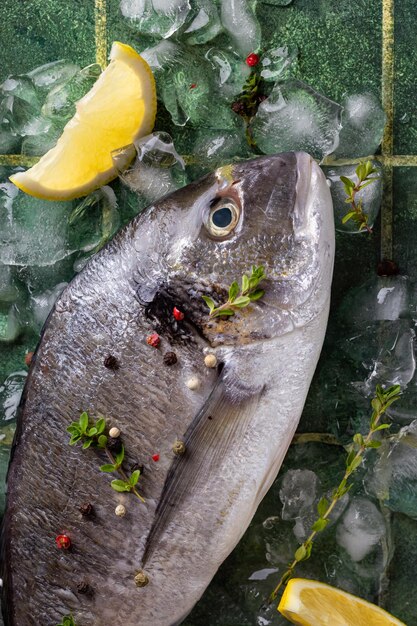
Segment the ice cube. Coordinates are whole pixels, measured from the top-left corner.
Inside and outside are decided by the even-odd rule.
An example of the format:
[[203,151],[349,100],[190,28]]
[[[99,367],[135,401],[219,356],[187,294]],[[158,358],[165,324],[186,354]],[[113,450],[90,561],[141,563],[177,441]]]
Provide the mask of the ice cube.
[[63,282],[57,285],[53,288],[47,290],[42,293],[32,295],[30,299],[29,304],[33,317],[33,327],[35,331],[40,332],[54,304],[58,297],[69,283]]
[[59,202],[39,200],[19,191],[13,183],[6,181],[0,183],[0,222],[2,226],[2,244],[0,248],[0,262],[6,265],[36,265],[40,266],[51,265],[64,258],[71,253],[68,247],[68,217],[72,206],[71,202]]
[[19,319],[18,312],[15,305],[12,305],[11,307],[4,309],[2,306],[0,309],[0,342],[12,342],[16,340],[19,336],[21,332],[21,325]]
[[17,371],[10,374],[0,386],[0,422],[9,421],[15,418],[18,405],[19,405],[21,394],[26,380],[27,372],[23,371]]
[[236,124],[236,116],[232,111],[228,102],[224,100],[217,88],[210,62],[192,48],[164,40],[157,45],[144,51],[142,55],[151,67],[159,85],[159,94],[174,123],[179,126],[184,126],[187,122],[193,126],[204,127],[212,127],[214,118],[219,129],[233,128]]
[[63,60],[58,60],[38,67],[31,71],[27,75],[32,81],[35,86],[43,93],[45,93],[60,83],[65,82],[81,70],[78,66]]
[[352,560],[356,562],[362,561],[381,541],[386,532],[384,518],[373,502],[362,497],[354,497],[337,528],[336,538],[339,545],[344,548]]
[[69,220],[70,228],[68,241],[70,250],[77,250],[87,253],[88,256],[97,251],[110,239],[117,230],[120,224],[120,215],[117,200],[114,192],[112,188],[108,186],[104,186],[87,196],[77,204],[71,213]]
[[381,106],[379,99],[372,93],[365,93],[346,96],[342,102],[343,109],[342,116],[342,127],[339,137],[339,144],[334,153],[336,157],[353,158],[374,155],[381,142],[386,120],[386,116]]
[[[137,197],[137,211],[154,202],[163,196],[174,191],[185,183],[184,162],[182,158],[177,152],[169,135],[162,132],[156,132],[141,139],[135,144],[136,158],[132,165],[126,170],[120,169],[120,179]],[[126,160],[123,154],[123,150],[113,156],[117,165],[119,159],[123,164]]]
[[369,493],[377,497],[390,509],[417,519],[417,418],[410,425],[402,428],[396,436],[389,440],[385,440],[383,446],[379,449],[380,455],[366,483]]
[[264,80],[274,82],[279,79],[280,80],[286,78],[290,68],[297,56],[297,49],[293,48],[289,49],[286,45],[281,47],[278,47],[267,50],[262,56],[261,61],[261,75]]
[[211,0],[195,0],[192,4],[193,12],[193,16],[182,36],[183,41],[190,45],[204,44],[211,40],[221,32],[222,28],[220,21],[219,13],[216,4]]
[[402,318],[412,318],[417,304],[417,298],[414,305],[410,302],[410,280],[404,276],[391,276],[389,277],[377,277],[370,279],[360,286],[351,290],[345,297],[340,308],[339,316],[350,328],[363,329],[368,322],[386,320],[393,321]]
[[231,131],[213,130],[203,129],[194,132],[191,137],[188,133],[186,139],[192,145],[188,147],[190,158],[187,164],[187,172],[189,172],[191,178],[196,178],[211,170],[231,162],[250,157],[251,153],[245,136],[243,128],[241,130]]
[[101,71],[101,67],[97,64],[93,64],[82,69],[65,82],[54,87],[48,94],[42,109],[42,114],[46,117],[53,119],[55,124],[60,124],[61,129],[67,121],[73,117],[75,113],[75,103],[83,97],[92,87],[100,75]]
[[261,103],[252,126],[253,136],[259,148],[266,154],[271,154],[282,151],[303,150],[320,159],[334,150],[338,143],[338,137],[341,126],[341,107],[336,103],[319,94],[306,84],[298,80],[292,79],[283,83],[276,83],[269,97]]
[[52,123],[47,130],[39,134],[25,137],[22,143],[21,149],[21,153],[28,156],[42,156],[57,144],[58,139],[62,133],[62,126],[57,126]]
[[[357,165],[344,165],[342,166],[321,166],[330,184],[330,189],[333,202],[336,229],[340,231],[352,233],[367,232],[364,230],[360,231],[356,223],[352,219],[343,224],[342,219],[351,209],[350,205],[345,202],[347,196],[339,176],[345,176],[357,182],[358,180],[355,171]],[[362,209],[364,214],[368,216],[368,225],[372,227],[378,215],[381,205],[383,189],[382,180],[382,167],[378,162],[372,161],[373,167],[379,171],[371,176],[376,180],[356,194],[356,203],[362,202]]]
[[0,303],[14,303],[17,299],[19,295],[19,290],[13,275],[13,268],[7,265],[0,264]]
[[261,28],[251,2],[247,0],[221,0],[221,21],[224,28],[234,44],[235,49],[244,57],[253,52],[255,52],[260,48],[261,42]]
[[250,73],[250,67],[233,51],[227,51],[212,47],[206,52],[205,57],[211,64],[216,86],[219,94],[231,104],[237,95],[242,91],[242,87],[246,81]]
[[279,496],[283,506],[281,515],[283,520],[294,520],[305,512],[305,510],[309,509],[315,501],[319,482],[316,474],[310,470],[305,470],[297,469],[287,471],[283,478],[281,488],[279,492]]
[[191,10],[191,6],[189,0],[121,0],[120,7],[123,16],[129,19],[130,24],[142,34],[150,35],[166,39],[172,36],[184,25]]

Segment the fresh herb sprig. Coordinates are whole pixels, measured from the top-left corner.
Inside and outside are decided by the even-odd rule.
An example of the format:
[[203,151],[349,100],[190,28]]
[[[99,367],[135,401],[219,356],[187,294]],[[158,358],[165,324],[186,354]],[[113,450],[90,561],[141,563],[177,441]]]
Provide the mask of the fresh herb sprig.
[[87,449],[92,445],[104,450],[110,462],[101,466],[100,471],[107,473],[117,472],[122,478],[113,480],[112,479],[111,486],[116,492],[130,492],[143,502],[145,501],[136,488],[140,475],[140,470],[136,470],[129,476],[124,470],[122,465],[125,457],[125,451],[123,445],[115,457],[107,445],[109,437],[105,434],[106,426],[105,418],[101,417],[95,422],[91,423],[90,418],[87,412],[83,412],[77,422],[73,422],[66,428],[71,436],[69,445],[73,446],[82,441],[82,448]]
[[139,469],[132,472],[130,476],[127,475],[122,466],[124,460],[125,452],[123,445],[120,451],[114,458],[110,451],[106,447],[105,450],[111,464],[105,464],[100,467],[100,471],[107,473],[117,472],[121,475],[122,479],[116,479],[111,482],[111,487],[118,492],[131,492],[143,502],[146,502],[136,489],[136,483],[137,485],[141,473]]
[[377,448],[381,445],[381,441],[374,439],[374,435],[379,431],[389,428],[390,424],[380,423],[380,420],[391,404],[400,398],[401,389],[399,385],[392,386],[385,390],[377,384],[375,395],[371,402],[372,412],[369,429],[365,437],[360,433],[355,434],[346,459],[346,469],[343,477],[338,487],[334,490],[330,502],[323,496],[317,506],[318,517],[311,528],[311,534],[295,552],[293,561],[289,565],[270,596],[270,602],[275,600],[280,589],[293,577],[296,566],[310,557],[316,535],[327,527],[330,515],[337,503],[352,487],[352,483],[348,484],[349,478],[362,463],[364,454],[368,449]]
[[356,201],[356,194],[367,186],[378,180],[378,176],[370,176],[373,174],[378,173],[378,169],[374,168],[371,161],[367,161],[358,165],[355,171],[358,180],[357,182],[345,176],[339,176],[342,182],[347,196],[345,202],[351,205],[351,208],[342,219],[343,224],[347,223],[349,220],[353,220],[357,225],[360,231],[365,230],[371,233],[373,232],[368,223],[368,215],[364,214],[362,200]]
[[210,296],[202,296],[210,311],[209,315],[212,318],[220,316],[231,316],[235,314],[236,310],[244,308],[254,301],[258,300],[264,296],[265,291],[258,288],[259,283],[267,277],[263,266],[252,266],[251,272],[250,276],[243,274],[240,287],[236,280],[230,285],[228,295],[228,301],[218,307]]
[[82,440],[82,449],[88,449],[93,444],[101,448],[105,448],[107,443],[107,437],[104,433],[106,426],[105,419],[101,417],[92,425],[90,425],[90,419],[87,413],[83,412],[77,422],[73,422],[67,427],[67,431],[71,434],[69,445],[73,446]]
[[69,616],[64,616],[61,623],[56,626],[76,626],[76,624],[72,615],[67,615]]

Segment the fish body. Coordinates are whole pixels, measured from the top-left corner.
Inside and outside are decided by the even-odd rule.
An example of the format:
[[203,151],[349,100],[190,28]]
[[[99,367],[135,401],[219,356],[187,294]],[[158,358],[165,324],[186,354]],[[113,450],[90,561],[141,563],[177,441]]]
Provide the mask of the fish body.
[[[7,506],[2,537],[3,609],[6,626],[54,626],[71,612],[80,626],[170,626],[180,623],[200,597],[222,562],[236,545],[277,474],[298,423],[322,345],[327,321],[334,250],[333,206],[325,179],[317,164],[305,153],[284,153],[224,167],[161,200],[130,223],[76,277],[59,298],[45,326],[24,391],[8,479]],[[126,455],[124,467],[128,473],[136,463],[145,468],[137,486],[146,503],[129,493],[117,493],[110,488],[111,476],[98,470],[106,460],[102,450],[68,446],[67,426],[84,411],[120,429]],[[219,304],[227,300],[229,285],[254,266],[265,266],[264,297],[228,318],[210,319],[201,295],[209,295]],[[54,539],[62,533],[71,538],[71,550],[58,550]],[[203,362],[207,352],[216,355],[218,367],[209,369]],[[145,339],[157,331],[161,345],[152,348]],[[176,352],[177,362],[167,366],[164,361],[165,352]],[[83,503],[91,503],[94,513],[85,517],[79,510]],[[178,440],[184,443],[185,453],[178,457],[172,449]],[[124,504],[127,514],[118,518],[114,511],[117,505]],[[146,587],[134,584],[137,573],[146,578]],[[119,369],[105,367],[112,355]],[[174,306],[184,314],[184,321],[173,315]]]

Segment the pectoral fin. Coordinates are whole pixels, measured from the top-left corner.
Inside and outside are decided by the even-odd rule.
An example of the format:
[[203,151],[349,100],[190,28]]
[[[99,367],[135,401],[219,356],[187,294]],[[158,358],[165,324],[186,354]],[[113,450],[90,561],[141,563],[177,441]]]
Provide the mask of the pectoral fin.
[[157,508],[155,521],[148,538],[143,559],[144,566],[149,560],[158,542],[159,537],[179,509],[185,498],[190,498],[207,484],[215,478],[226,455],[242,441],[262,393],[262,388],[250,389],[239,385],[239,381],[231,381],[230,376],[223,371],[206,403],[192,421],[184,437],[186,450],[184,455],[175,459],[167,476],[161,498]]

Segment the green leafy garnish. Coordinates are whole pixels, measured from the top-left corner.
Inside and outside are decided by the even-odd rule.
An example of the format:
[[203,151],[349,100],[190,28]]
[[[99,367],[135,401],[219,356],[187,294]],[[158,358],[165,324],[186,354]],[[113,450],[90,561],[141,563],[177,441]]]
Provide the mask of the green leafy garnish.
[[64,616],[61,623],[56,626],[76,626],[76,624],[72,615],[67,615],[69,616]]
[[105,418],[101,417],[94,423],[91,423],[90,418],[87,412],[83,412],[77,422],[73,422],[66,428],[71,436],[69,443],[72,446],[80,442],[82,443],[82,448],[87,449],[93,445],[104,450],[110,462],[100,466],[100,470],[105,473],[110,473],[117,472],[122,478],[111,481],[111,487],[118,492],[131,492],[144,503],[145,501],[136,488],[140,474],[140,470],[135,470],[129,477],[123,469],[123,463],[125,456],[125,450],[123,446],[119,452],[114,456],[107,446],[109,437],[105,434],[106,426]]
[[355,434],[346,459],[346,469],[343,477],[337,488],[333,492],[330,501],[323,496],[317,506],[318,517],[311,527],[311,534],[295,552],[293,561],[288,566],[274,590],[270,596],[270,602],[275,599],[281,587],[286,584],[292,577],[297,564],[310,557],[316,535],[327,527],[330,515],[338,501],[351,489],[352,483],[348,484],[348,480],[353,473],[362,463],[366,450],[379,447],[382,443],[377,439],[373,439],[375,433],[389,428],[391,424],[379,423],[381,418],[391,404],[400,398],[401,390],[399,385],[392,386],[385,390],[377,384],[374,397],[371,402],[372,411],[368,433],[364,436],[360,433]]
[[259,283],[267,277],[263,266],[252,266],[250,277],[245,274],[242,276],[241,287],[236,280],[229,286],[228,301],[222,305],[218,306],[210,296],[202,296],[204,300],[209,308],[211,318],[222,316],[230,316],[234,315],[236,311],[247,306],[252,302],[261,299],[265,293],[263,289],[258,289]]
[[378,180],[379,176],[370,176],[373,174],[378,173],[378,169],[374,168],[371,161],[367,161],[358,165],[355,171],[358,181],[358,183],[345,176],[339,176],[342,182],[347,196],[345,202],[351,205],[351,209],[342,219],[343,224],[347,223],[349,220],[353,220],[357,225],[360,231],[365,230],[372,233],[372,229],[368,224],[368,217],[363,210],[362,200],[356,201],[356,194],[370,184]]

